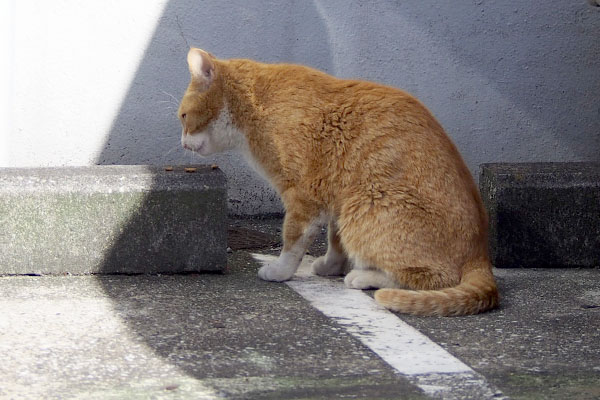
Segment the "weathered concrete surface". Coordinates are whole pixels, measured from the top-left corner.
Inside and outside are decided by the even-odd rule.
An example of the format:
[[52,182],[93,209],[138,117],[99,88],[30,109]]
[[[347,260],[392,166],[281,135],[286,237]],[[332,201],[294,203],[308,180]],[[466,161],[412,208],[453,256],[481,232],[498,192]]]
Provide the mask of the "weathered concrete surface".
[[423,398],[419,391],[376,356],[312,307],[285,285],[260,281],[256,276],[257,266],[246,252],[231,254],[229,261],[230,272],[224,275],[216,274],[173,276],[0,277],[0,355],[0,398],[94,398],[287,399],[326,399],[348,397],[370,399]]
[[[391,399],[420,398],[422,394],[338,326],[313,309],[286,285],[261,281],[255,277],[258,266],[245,250],[230,253],[225,274],[203,274],[140,276],[0,277],[0,398],[79,398],[102,399],[120,398],[261,399],[323,399],[342,398]],[[448,318],[400,316],[483,375],[492,384],[513,399],[597,399],[600,394],[600,269],[495,269],[503,300],[498,310],[476,316]],[[281,221],[242,221],[234,225],[277,236]],[[322,254],[325,235],[321,235],[310,254]],[[260,252],[277,252],[278,248],[265,248]],[[462,398],[480,399],[466,394]]]
[[503,163],[501,164],[482,164],[481,169],[480,184],[483,200],[488,210],[490,221],[490,246],[492,262],[497,267],[600,267],[600,163]]
[[475,316],[447,318],[420,318],[406,315],[401,318],[420,330],[483,375],[506,395],[515,399],[598,399],[600,395],[600,269],[495,269],[501,295],[501,307],[497,310]]
[[195,166],[195,172],[186,173],[182,167],[175,167],[170,172],[161,167],[139,166],[96,166],[90,167],[0,169],[0,274],[57,274],[186,272],[222,270],[226,262],[226,184],[222,171],[206,166]]

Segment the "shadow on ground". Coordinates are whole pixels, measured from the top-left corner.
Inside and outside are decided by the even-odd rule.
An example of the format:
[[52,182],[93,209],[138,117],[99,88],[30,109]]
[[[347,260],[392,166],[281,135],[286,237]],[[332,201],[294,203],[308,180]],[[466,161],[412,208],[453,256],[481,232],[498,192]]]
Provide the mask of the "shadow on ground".
[[[190,274],[183,276],[152,276],[141,279],[123,277],[99,276],[98,280],[114,303],[114,308],[133,333],[158,355],[189,375],[198,379],[267,376],[308,379],[321,376],[354,378],[343,384],[350,391],[369,384],[354,377],[378,374],[395,385],[398,380],[381,361],[345,335],[332,334],[337,328],[300,299],[284,285],[274,285],[260,281],[256,278],[256,265],[244,251],[230,254],[226,274]],[[189,78],[185,61],[187,50],[186,40],[192,45],[213,49],[219,44],[227,44],[218,54],[226,58],[239,48],[239,41],[252,36],[244,56],[256,56],[265,42],[273,46],[272,59],[309,63],[304,59],[309,51],[327,54],[329,42],[326,29],[313,3],[293,3],[289,6],[263,9],[242,1],[228,4],[172,1],[166,6],[109,136],[105,147],[98,159],[98,164],[176,164],[181,162],[179,149],[169,153],[172,145],[179,147],[179,127],[172,104],[183,93]],[[144,220],[152,217],[152,192],[140,209],[123,228],[117,243],[106,256],[106,265],[114,265],[124,258],[123,249],[132,247],[120,244],[136,242],[138,251],[145,251],[144,243],[153,243],[157,232],[140,232]],[[138,99],[157,98],[156,109],[151,121],[139,121],[137,116],[148,114],[140,109],[149,102]],[[167,48],[166,44],[173,35],[182,36],[180,48]],[[219,24],[200,24],[207,19],[229,21],[217,32],[213,31]],[[270,20],[289,21],[288,27],[279,22],[280,31],[269,30]],[[360,368],[349,367],[357,355],[365,362]],[[291,25],[302,14],[306,19],[305,24]],[[157,100],[170,99],[167,108]],[[148,136],[157,134],[161,137],[159,141]],[[167,240],[162,245],[174,245]],[[319,65],[324,70],[329,65]],[[157,65],[166,61],[169,65]]]
[[[279,379],[339,379],[348,394],[355,393],[357,385],[378,394],[393,392],[399,381],[383,362],[339,330],[335,324],[313,310],[286,286],[259,281],[256,277],[256,266],[245,251],[239,251],[229,255],[229,272],[223,275],[154,276],[143,279],[103,276],[97,278],[114,303],[114,308],[133,333],[162,358],[197,379],[269,376]],[[159,101],[175,102],[187,86],[188,72],[184,62],[188,44],[217,50],[222,57],[261,55],[266,61],[295,61],[310,64],[310,56],[317,51],[320,60],[329,60],[329,65],[315,65],[325,70],[332,70],[328,29],[314,2],[294,2],[285,7],[261,8],[242,1],[231,2],[225,7],[220,2],[172,1],[167,4],[112,128],[105,147],[98,159],[98,164],[178,164],[182,162],[179,147],[179,127],[174,115],[176,104]],[[565,310],[565,314],[544,312],[537,320],[518,315],[515,310],[536,307],[514,303],[515,288],[510,289],[501,278],[500,283],[506,298],[502,310],[478,318],[443,320],[408,320],[460,355],[460,348],[471,348],[468,343],[443,342],[457,330],[465,330],[465,338],[480,339],[467,332],[489,331],[490,348],[499,340],[512,341],[507,328],[516,324],[516,334],[527,337],[522,346],[530,346],[536,335],[566,335],[558,343],[566,346],[564,351],[533,352],[526,367],[514,367],[519,370],[534,371],[542,365],[538,356],[551,360],[559,358],[552,366],[567,367],[570,359],[559,357],[569,352],[582,353],[566,343],[567,337],[581,337],[584,333],[565,330],[565,324],[574,322],[565,315],[584,317],[587,324],[598,323],[589,316],[596,311]],[[138,240],[149,233],[138,230],[140,220],[148,217],[141,213],[131,217],[118,241]],[[498,356],[506,353],[492,354],[482,346],[481,357],[472,361],[474,368],[485,369],[491,363],[506,365]],[[148,102],[139,98],[156,99],[156,109],[149,120],[138,120]],[[357,377],[370,375],[379,377],[381,384],[374,388]],[[274,19],[291,21],[289,26],[278,23],[282,30],[274,31],[267,28]],[[594,346],[596,337],[589,334],[582,339],[585,346]],[[112,262],[119,258],[117,246],[105,257]],[[181,47],[170,47],[172,36],[181,36]],[[518,363],[521,351],[519,345],[510,347]],[[267,193],[257,201],[274,202],[273,194]],[[272,48],[271,59],[262,50],[266,43]],[[245,41],[246,54],[239,55],[240,41]],[[297,15],[304,15],[305,24],[295,25]],[[208,20],[228,21],[223,25],[203,23]],[[442,38],[444,32],[433,29],[435,37]],[[599,357],[596,346],[590,354]],[[505,88],[509,93],[519,88]],[[593,368],[591,360],[585,367]]]

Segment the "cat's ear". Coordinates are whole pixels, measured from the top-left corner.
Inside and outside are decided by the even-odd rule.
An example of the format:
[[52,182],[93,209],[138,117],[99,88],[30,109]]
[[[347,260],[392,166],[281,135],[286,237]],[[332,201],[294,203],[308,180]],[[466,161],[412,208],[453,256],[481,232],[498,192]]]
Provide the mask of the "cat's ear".
[[215,72],[215,67],[210,54],[200,49],[195,48],[191,48],[188,53],[187,60],[191,76],[193,80],[200,84],[203,90],[208,89],[214,78]]

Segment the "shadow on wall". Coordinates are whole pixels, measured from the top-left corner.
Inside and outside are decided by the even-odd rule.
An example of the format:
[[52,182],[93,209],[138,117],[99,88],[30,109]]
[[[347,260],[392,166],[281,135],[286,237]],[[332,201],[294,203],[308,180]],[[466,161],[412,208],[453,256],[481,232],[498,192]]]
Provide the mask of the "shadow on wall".
[[[598,28],[599,9],[578,1],[567,3],[560,0],[550,0],[541,7],[536,3],[472,2],[450,6],[437,2],[363,2],[356,0],[345,2],[343,7],[336,1],[288,2],[264,1],[256,2],[174,1],[167,4],[98,161],[102,164],[186,164],[196,157],[181,150],[179,144],[179,125],[174,116],[177,101],[187,85],[188,75],[185,59],[188,44],[205,48],[221,58],[248,57],[268,61],[290,61],[302,63],[344,76],[361,77],[394,85],[415,93],[432,109],[457,144],[474,173],[480,163],[498,161],[594,161],[600,153],[600,83],[596,72],[600,67],[600,41],[591,40]],[[282,210],[276,195],[234,155],[217,155],[205,161],[220,165],[229,178],[230,211],[235,214],[272,212]]]
[[[600,90],[598,77],[598,49],[575,45],[569,37],[582,38],[578,30],[591,28],[589,11],[579,5],[559,6],[560,0],[552,0],[542,8],[537,4],[487,2],[483,5],[444,6],[441,2],[347,2],[291,1],[283,4],[277,1],[210,1],[172,0],[167,3],[112,127],[106,144],[97,161],[101,164],[178,164],[200,161],[180,149],[180,127],[175,115],[178,100],[184,91],[189,79],[185,61],[188,45],[204,48],[223,58],[246,57],[269,61],[288,61],[302,63],[345,76],[360,76],[404,87],[420,96],[419,85],[429,92],[424,102],[453,122],[453,129],[463,130],[462,154],[474,154],[475,161],[489,161],[501,158],[522,161],[550,157],[547,153],[536,153],[536,144],[553,139],[560,158],[568,157],[571,152],[561,150],[564,144],[580,159],[595,159],[600,152],[600,138],[581,138],[600,129],[597,107]],[[141,283],[118,293],[108,278],[101,281],[118,306],[134,310],[143,306],[148,318],[140,314],[129,326],[158,354],[195,377],[209,377],[215,362],[211,357],[192,363],[182,349],[202,348],[190,332],[172,331],[179,326],[201,330],[187,319],[189,307],[203,307],[191,298],[161,309],[160,301],[150,308],[143,305],[150,289]],[[200,162],[216,163],[225,171],[230,182],[230,211],[235,213],[242,209],[239,202],[254,205],[256,214],[281,210],[277,196],[235,156],[221,155]],[[530,134],[496,154],[485,154],[486,149],[500,149],[503,141],[515,139],[518,133],[502,131],[503,122],[516,120],[526,123],[535,122],[537,126],[522,128]],[[491,92],[500,92],[512,109],[489,109],[494,103],[475,105],[476,100],[486,101],[486,93],[472,93],[487,84],[495,86]],[[143,214],[137,214],[124,228],[119,243],[127,243],[144,234],[136,229]],[[157,340],[157,332],[168,330],[179,339],[163,343]],[[470,87],[464,91],[450,92],[457,75]],[[532,21],[537,14],[557,25],[539,26]],[[153,324],[163,316],[170,318],[167,328]],[[106,260],[114,260],[121,248],[118,243]],[[489,126],[472,127],[472,120],[482,122],[490,120]],[[576,127],[570,114],[585,116]],[[505,27],[512,21],[521,21],[511,30]],[[515,9],[519,17],[508,16]],[[551,16],[558,8],[563,14]],[[590,46],[597,46],[598,41],[589,41]],[[218,335],[228,335],[227,330],[221,330]],[[569,79],[570,74],[576,74],[578,79]],[[458,104],[446,107],[446,101]],[[480,113],[474,119],[469,113]],[[143,240],[138,251],[144,251]],[[444,54],[432,54],[437,49]]]
[[597,161],[600,150],[600,81],[597,72],[600,68],[600,42],[593,39],[600,28],[600,9],[591,7],[582,0],[577,1],[547,0],[542,6],[535,2],[520,2],[466,1],[456,5],[442,2],[374,1],[347,0],[342,11],[336,1],[320,2],[333,36],[333,51],[337,75],[348,77],[359,77],[383,82],[412,92],[431,109],[456,143],[476,179],[478,165],[485,162],[568,161]]
[[[440,67],[442,76],[446,68],[463,70],[459,73],[468,75],[478,93],[474,96],[466,90],[454,90],[438,102],[448,101],[456,105],[447,113],[466,112],[464,119],[452,125],[464,136],[457,143],[467,158],[473,157],[476,165],[483,162],[530,161],[597,161],[600,153],[600,80],[597,72],[600,68],[600,41],[589,39],[597,35],[600,10],[589,6],[583,1],[550,0],[541,5],[535,2],[470,2],[451,5],[433,1],[428,8],[416,2],[402,2],[399,12],[407,23],[419,28],[424,38],[449,55],[448,65]],[[505,107],[495,110],[485,103],[485,91],[497,92],[505,102]],[[489,113],[490,126],[474,126],[472,115],[481,123],[481,113]],[[514,126],[502,128],[501,120],[508,122]],[[499,135],[493,138],[494,122]],[[483,82],[477,82],[477,77],[483,77]]]
[[[313,4],[309,2],[291,2],[283,8],[279,2],[215,1],[204,2],[171,0],[166,6],[114,122],[105,146],[97,161],[100,165],[123,164],[145,164],[166,165],[217,162],[228,175],[229,180],[251,182],[247,192],[258,192],[253,199],[240,199],[257,203],[257,213],[279,210],[279,201],[274,192],[257,191],[251,185],[263,185],[236,156],[224,156],[206,159],[192,158],[180,148],[180,126],[176,116],[177,102],[187,86],[189,78],[186,62],[188,45],[205,48],[221,58],[246,57],[274,61],[302,62],[326,70],[331,68],[328,47],[329,40],[326,28]],[[218,361],[210,357],[211,345],[199,342],[193,331],[208,328],[200,321],[190,324],[190,310],[201,314],[213,307],[223,314],[226,305],[214,300],[219,295],[212,291],[183,296],[174,304],[162,304],[160,298],[153,298],[152,293],[159,293],[165,278],[132,280],[131,285],[105,277],[98,277],[99,281],[132,331],[160,356],[192,376],[199,378],[241,373],[216,367]],[[167,231],[140,231],[153,206],[153,195],[148,195],[138,211],[129,220],[112,249],[105,256],[104,271],[115,270],[108,267],[128,259],[122,254],[134,252],[147,252],[158,236],[169,236]],[[230,341],[242,346],[231,351],[243,351],[253,337]],[[195,351],[207,351],[201,360],[189,355]],[[200,282],[216,277],[190,277],[191,281]],[[220,329],[216,341],[228,334],[228,330]],[[202,303],[204,298],[212,301],[213,306]],[[166,321],[157,327],[156,321]],[[240,287],[234,290],[243,291],[243,283]],[[174,340],[163,341],[164,336]],[[235,202],[230,208],[235,212]],[[233,193],[241,197],[245,193]],[[168,239],[162,245],[169,246]]]
[[[230,212],[234,214],[260,214],[278,212],[282,210],[278,197],[260,177],[253,173],[237,155],[229,154],[217,155],[204,159],[192,153],[185,153],[180,144],[181,127],[176,117],[178,103],[189,81],[186,59],[188,46],[204,48],[220,58],[253,58],[269,62],[295,62],[310,65],[327,71],[332,69],[327,29],[312,2],[295,2],[283,3],[275,1],[250,2],[239,0],[225,3],[218,1],[178,1],[172,0],[166,6],[114,122],[105,146],[97,160],[97,164],[142,164],[165,165],[196,163],[216,163],[225,171],[229,182]],[[248,213],[249,203],[253,211]]]

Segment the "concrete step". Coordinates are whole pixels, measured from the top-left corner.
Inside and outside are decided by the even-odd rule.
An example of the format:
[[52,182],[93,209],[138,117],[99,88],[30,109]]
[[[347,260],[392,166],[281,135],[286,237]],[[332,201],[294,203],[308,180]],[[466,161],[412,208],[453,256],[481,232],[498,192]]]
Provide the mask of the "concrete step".
[[0,274],[173,273],[222,270],[226,264],[227,217],[225,177],[221,170],[207,166],[165,167],[132,165],[44,168],[0,168]]
[[490,222],[490,247],[493,264],[497,267],[600,267],[600,163],[585,162],[587,163],[516,163],[482,164],[480,171],[480,186],[483,199],[489,214]]

